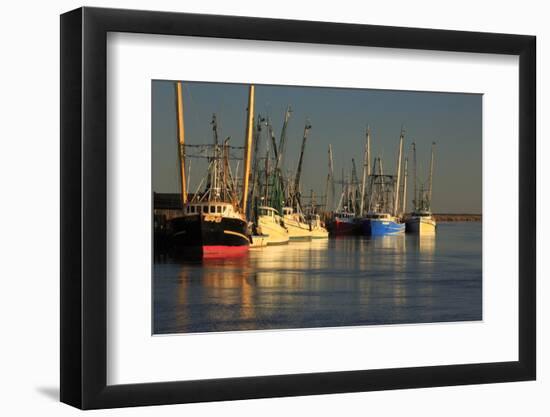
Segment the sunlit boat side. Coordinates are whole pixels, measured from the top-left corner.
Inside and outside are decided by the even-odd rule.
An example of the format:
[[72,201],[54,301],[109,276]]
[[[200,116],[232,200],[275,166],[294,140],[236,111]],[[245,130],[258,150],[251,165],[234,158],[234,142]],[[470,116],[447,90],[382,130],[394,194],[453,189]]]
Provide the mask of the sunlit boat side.
[[398,218],[387,213],[367,213],[362,222],[362,230],[364,234],[373,236],[401,234],[401,233],[405,232],[405,223],[402,223]]
[[215,114],[212,121],[214,136],[214,142],[210,149],[206,186],[203,190],[194,194],[190,201],[187,190],[186,173],[186,153],[182,83],[176,81],[176,109],[179,152],[182,211],[181,215],[172,219],[169,226],[171,250],[175,257],[194,257],[211,258],[241,255],[248,251],[250,243],[247,215],[248,182],[250,170],[254,106],[254,85],[249,86],[247,120],[244,153],[244,167],[242,193],[240,202],[229,167],[229,149],[228,140],[219,144]]
[[284,220],[274,208],[266,206],[258,206],[257,227],[259,233],[268,237],[265,240],[267,245],[274,245],[287,244],[289,241],[289,232],[285,225]]

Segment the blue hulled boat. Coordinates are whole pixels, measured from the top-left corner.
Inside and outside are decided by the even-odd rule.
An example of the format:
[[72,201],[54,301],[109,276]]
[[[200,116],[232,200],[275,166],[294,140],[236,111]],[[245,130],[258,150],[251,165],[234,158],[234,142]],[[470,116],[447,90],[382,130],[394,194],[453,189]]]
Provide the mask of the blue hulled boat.
[[405,224],[398,218],[387,213],[368,213],[365,218],[362,219],[362,228],[363,234],[372,236],[391,235],[401,234],[405,232]]

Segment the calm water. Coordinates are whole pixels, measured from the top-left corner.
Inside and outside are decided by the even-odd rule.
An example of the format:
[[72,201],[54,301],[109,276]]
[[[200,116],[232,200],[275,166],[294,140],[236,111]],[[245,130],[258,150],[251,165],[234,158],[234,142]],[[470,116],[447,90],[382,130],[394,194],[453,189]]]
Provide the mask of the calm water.
[[419,238],[411,235],[370,238],[364,237],[345,237],[321,241],[293,243],[289,245],[250,250],[248,255],[240,259],[214,260],[198,263],[155,262],[153,270],[154,312],[154,334],[170,333],[325,327],[383,324],[482,320],[482,260],[481,223],[440,223],[436,237]]

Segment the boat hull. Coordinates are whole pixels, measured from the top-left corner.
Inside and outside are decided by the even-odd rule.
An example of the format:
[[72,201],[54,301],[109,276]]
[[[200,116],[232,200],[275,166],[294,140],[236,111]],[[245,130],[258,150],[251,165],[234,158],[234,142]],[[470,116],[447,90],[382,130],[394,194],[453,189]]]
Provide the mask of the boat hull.
[[311,235],[311,228],[309,224],[301,222],[300,221],[288,216],[284,216],[284,221],[285,225],[288,230],[289,238],[291,240],[310,240],[312,236]]
[[422,235],[428,235],[436,233],[436,222],[431,218],[418,217],[414,217],[407,220],[406,225],[406,229],[407,233],[412,233]]
[[197,215],[179,217],[172,220],[171,225],[172,232],[171,237],[173,251],[175,256],[190,257],[198,257],[209,258],[237,256],[244,254],[248,251],[250,243],[248,235],[247,225],[244,220],[237,218],[197,214]]
[[401,234],[405,232],[405,224],[398,222],[394,220],[380,219],[364,219],[362,223],[362,230],[365,235],[375,236],[394,235]]
[[330,224],[330,228],[329,232],[333,235],[351,235],[356,234],[358,230],[358,226],[356,222],[350,221],[343,221],[338,219],[334,219]]
[[289,234],[288,230],[270,216],[258,216],[258,231],[262,234],[267,236],[266,241],[266,245],[277,245],[288,244],[289,240]]
[[268,235],[252,235],[251,238],[250,248],[259,248],[267,246],[269,237]]
[[326,229],[322,227],[317,227],[319,228],[313,228],[311,232],[311,239],[326,239],[329,237],[329,233]]

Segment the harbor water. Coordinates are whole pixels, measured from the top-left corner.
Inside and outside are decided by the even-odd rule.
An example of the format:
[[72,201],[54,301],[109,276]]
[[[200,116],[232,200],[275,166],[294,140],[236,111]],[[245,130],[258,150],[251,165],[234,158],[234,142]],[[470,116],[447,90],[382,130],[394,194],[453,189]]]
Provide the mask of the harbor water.
[[439,223],[436,235],[423,237],[409,235],[368,237],[362,236],[350,236],[305,242],[293,242],[287,245],[251,249],[246,255],[237,258],[205,260],[201,262],[176,262],[166,258],[156,258],[153,268],[153,334],[285,329],[392,324],[445,322],[482,320],[482,222]]

